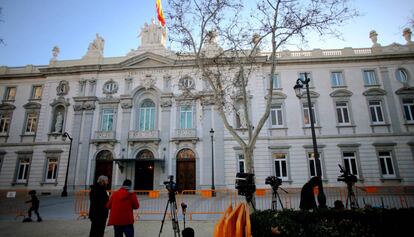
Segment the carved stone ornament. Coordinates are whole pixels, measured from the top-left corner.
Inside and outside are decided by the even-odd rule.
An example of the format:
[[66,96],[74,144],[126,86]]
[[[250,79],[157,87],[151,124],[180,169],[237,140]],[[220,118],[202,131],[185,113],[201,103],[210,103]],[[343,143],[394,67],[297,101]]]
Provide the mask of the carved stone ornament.
[[146,75],[141,85],[146,89],[149,89],[155,85],[155,78],[154,78],[150,75]]
[[161,101],[161,107],[171,107],[172,105],[172,100],[169,98],[162,98]]
[[122,100],[121,103],[121,108],[124,109],[131,109],[132,107],[132,101],[130,100]]
[[95,108],[95,103],[93,102],[84,102],[82,106],[83,110],[94,110]]
[[69,90],[69,83],[65,80],[63,80],[59,82],[59,84],[56,89],[58,97],[59,96],[67,95]]
[[106,94],[113,94],[117,93],[118,89],[118,83],[116,82],[112,79],[108,80],[110,81],[105,82],[105,84],[103,86],[103,93]]
[[78,103],[74,105],[73,104],[74,111],[81,111],[83,107],[82,108],[82,103]]
[[186,90],[193,89],[195,88],[195,84],[193,78],[192,78],[189,76],[185,76],[179,80],[179,89],[182,90]]
[[214,98],[211,96],[204,96],[202,97],[201,98],[201,105],[203,106],[207,106],[214,105],[215,103]]

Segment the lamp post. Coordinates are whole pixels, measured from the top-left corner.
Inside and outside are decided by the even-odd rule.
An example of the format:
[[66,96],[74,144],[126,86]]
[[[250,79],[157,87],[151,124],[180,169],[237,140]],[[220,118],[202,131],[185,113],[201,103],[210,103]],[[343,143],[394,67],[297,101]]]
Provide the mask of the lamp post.
[[215,197],[216,195],[215,191],[214,178],[214,148],[213,141],[214,131],[212,127],[210,131],[211,141],[211,152],[212,168],[212,184],[211,188],[212,192],[212,197]]
[[[307,100],[309,112],[311,128],[312,139],[314,156],[316,168],[316,176],[320,177],[321,181],[322,179],[322,175],[321,166],[317,144],[314,125],[314,113],[312,107],[310,95],[309,86],[310,78],[308,78],[308,73],[304,73],[304,78],[298,78],[294,87],[295,92],[297,97],[300,98],[302,97],[302,91],[304,84],[306,88],[306,90]],[[319,206],[321,207],[325,207],[326,205],[326,197],[323,190],[322,181],[321,184],[318,191],[319,191],[318,198]]]
[[69,150],[67,166],[65,178],[65,181],[62,193],[61,194],[62,197],[64,197],[68,196],[67,189],[67,184],[69,168],[70,163],[71,151],[73,138],[66,132],[62,135],[64,141],[65,140],[68,138],[69,138],[70,142],[70,146]]

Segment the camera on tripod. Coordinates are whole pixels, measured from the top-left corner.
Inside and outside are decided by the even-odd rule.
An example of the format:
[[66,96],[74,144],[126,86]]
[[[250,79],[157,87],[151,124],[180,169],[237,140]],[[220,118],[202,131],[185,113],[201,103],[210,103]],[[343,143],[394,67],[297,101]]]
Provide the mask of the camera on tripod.
[[278,177],[274,176],[268,176],[265,180],[265,184],[267,184],[271,186],[273,190],[274,189],[278,189],[279,186],[282,185],[282,179]]
[[174,176],[172,175],[170,175],[168,181],[164,181],[164,184],[167,190],[170,192],[174,193],[178,191],[178,186],[173,180]]
[[339,163],[338,165],[340,168],[340,173],[341,171],[342,175],[338,176],[338,181],[352,184],[357,182],[358,181],[356,176],[352,174],[346,168],[344,169]]
[[238,195],[246,196],[247,197],[252,196],[252,195],[256,190],[256,186],[254,182],[254,174],[250,173],[237,173],[236,176],[235,187],[238,191]]

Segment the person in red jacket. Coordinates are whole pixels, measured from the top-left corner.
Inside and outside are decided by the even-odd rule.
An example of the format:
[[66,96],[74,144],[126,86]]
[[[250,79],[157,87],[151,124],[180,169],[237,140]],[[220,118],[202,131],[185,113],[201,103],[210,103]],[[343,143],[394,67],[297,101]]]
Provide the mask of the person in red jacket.
[[134,228],[133,226],[134,222],[133,209],[139,209],[139,203],[136,194],[130,192],[132,183],[130,179],[126,179],[123,183],[122,187],[117,191],[112,194],[106,206],[110,211],[109,217],[108,226],[113,225],[114,229],[115,237],[123,237],[123,233],[127,237],[134,237]]

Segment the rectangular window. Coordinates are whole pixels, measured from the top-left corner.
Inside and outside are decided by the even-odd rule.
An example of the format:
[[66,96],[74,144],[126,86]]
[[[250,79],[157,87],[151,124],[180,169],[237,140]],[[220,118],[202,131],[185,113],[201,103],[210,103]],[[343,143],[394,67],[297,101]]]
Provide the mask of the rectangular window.
[[343,152],[343,156],[345,168],[347,170],[352,174],[358,176],[358,170],[357,165],[356,152]]
[[48,158],[47,161],[46,179],[46,182],[56,182],[57,175],[58,159],[56,158]]
[[285,153],[273,153],[272,156],[274,159],[275,171],[275,175],[280,178],[285,179],[289,178],[288,177],[287,170],[287,154]]
[[155,128],[155,107],[144,107],[140,108],[140,123],[139,128],[140,126],[140,131],[145,131],[154,130]]
[[272,89],[280,89],[281,87],[280,81],[280,77],[279,74],[273,74],[272,78],[271,76],[272,84]]
[[16,87],[8,87],[7,86],[5,95],[4,99],[7,100],[15,100],[16,94]]
[[332,72],[331,75],[331,83],[332,87],[344,86],[344,80],[343,82],[342,72]]
[[111,131],[113,130],[114,114],[114,109],[103,109],[102,112],[102,118],[101,131]]
[[350,120],[348,108],[348,103],[346,102],[336,102],[336,109],[338,121],[339,126],[340,125],[345,125],[350,124]]
[[414,122],[414,99],[403,99],[403,106],[405,118],[407,122]]
[[369,101],[369,107],[371,118],[371,122],[374,124],[382,124],[385,122],[382,110],[382,106],[381,101]]
[[34,99],[41,99],[42,93],[42,86],[33,86],[32,93],[32,94],[31,98]]
[[[310,173],[311,177],[317,176],[317,166],[315,158],[313,152],[308,152],[308,156],[309,162]],[[322,173],[321,161],[321,158],[322,156],[320,152],[319,153],[319,166]]]
[[16,183],[26,183],[28,178],[28,174],[30,166],[30,159],[28,158],[21,158],[19,162],[18,167],[16,179]]
[[239,154],[237,155],[238,159],[238,169],[239,173],[244,173],[245,171],[245,163],[244,156],[243,154]]
[[0,114],[0,133],[8,133],[9,131],[11,118],[11,114],[9,113],[2,113],[4,114]]
[[[304,121],[305,126],[310,126],[311,122],[310,112],[308,104],[306,103],[307,104],[303,104]],[[315,107],[314,104],[311,104],[312,114],[314,116],[312,116],[315,126],[317,123],[315,111]]]
[[192,107],[188,105],[186,106],[181,106],[180,111],[180,128],[183,129],[188,129],[193,128],[193,116]]
[[377,78],[376,80],[376,75],[374,70],[364,70],[364,83],[366,86],[373,85],[378,85]]
[[395,173],[392,159],[392,155],[390,151],[380,151],[378,154],[381,168],[381,172],[384,178],[385,177],[395,177]]
[[35,133],[37,129],[37,122],[38,116],[37,112],[31,112],[27,114],[26,130],[24,131],[27,133]]
[[283,120],[282,107],[279,105],[275,105],[271,107],[270,115],[272,128],[273,127],[279,127],[283,126]]

